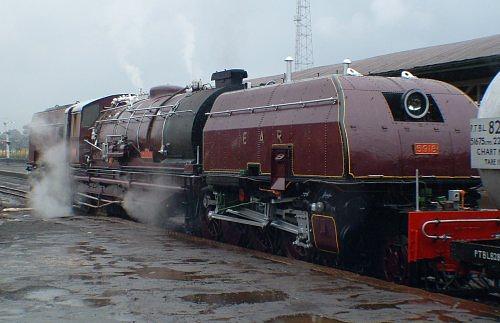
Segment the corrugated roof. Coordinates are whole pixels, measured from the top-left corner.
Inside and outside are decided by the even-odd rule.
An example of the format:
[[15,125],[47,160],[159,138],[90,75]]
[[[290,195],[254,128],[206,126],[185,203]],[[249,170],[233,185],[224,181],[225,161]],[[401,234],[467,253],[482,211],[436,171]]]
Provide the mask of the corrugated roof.
[[[385,74],[393,71],[410,70],[423,67],[463,61],[474,60],[481,58],[492,57],[500,58],[500,34],[496,35],[465,41],[393,53],[355,61],[352,62],[351,67],[363,74]],[[293,73],[291,78],[295,80],[337,73],[341,73],[343,69],[342,63],[316,67]],[[252,84],[257,85],[271,81],[281,82],[283,74],[266,77],[251,79]]]

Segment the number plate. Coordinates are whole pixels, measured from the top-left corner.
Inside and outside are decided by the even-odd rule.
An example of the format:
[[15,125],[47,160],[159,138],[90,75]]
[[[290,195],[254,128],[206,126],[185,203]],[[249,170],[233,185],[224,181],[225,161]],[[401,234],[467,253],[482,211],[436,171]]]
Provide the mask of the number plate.
[[479,119],[471,119],[470,124],[471,138],[470,136],[471,158],[471,167],[481,169],[500,169],[500,118],[483,118]]
[[415,143],[413,146],[414,150],[415,155],[438,155],[439,153],[439,144],[437,143]]
[[140,152],[140,157],[144,159],[152,159],[153,157],[153,152],[148,150],[145,150]]

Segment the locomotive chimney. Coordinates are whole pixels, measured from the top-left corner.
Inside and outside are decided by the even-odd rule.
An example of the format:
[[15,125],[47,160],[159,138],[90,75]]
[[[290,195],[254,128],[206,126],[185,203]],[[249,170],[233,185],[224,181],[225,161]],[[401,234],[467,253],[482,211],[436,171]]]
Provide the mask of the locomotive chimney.
[[246,71],[242,69],[229,69],[231,70],[226,70],[218,72],[213,73],[211,79],[213,81],[215,81],[216,88],[220,88],[229,86],[234,87],[243,88],[243,79],[249,77]]
[[292,81],[292,66],[293,58],[290,56],[289,56],[285,58],[286,66],[285,83],[291,83]]
[[350,59],[349,58],[345,58],[347,59],[344,59],[343,64],[343,75],[347,75],[348,68],[349,68],[351,63],[352,63]]

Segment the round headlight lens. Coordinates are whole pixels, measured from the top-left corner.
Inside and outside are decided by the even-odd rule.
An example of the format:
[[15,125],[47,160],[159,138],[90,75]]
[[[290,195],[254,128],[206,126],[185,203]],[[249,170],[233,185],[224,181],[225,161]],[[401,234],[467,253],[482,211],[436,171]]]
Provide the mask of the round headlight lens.
[[415,119],[419,119],[423,117],[427,114],[429,107],[429,100],[425,94],[418,90],[411,90],[406,93],[403,98],[404,106],[406,112],[410,117]]

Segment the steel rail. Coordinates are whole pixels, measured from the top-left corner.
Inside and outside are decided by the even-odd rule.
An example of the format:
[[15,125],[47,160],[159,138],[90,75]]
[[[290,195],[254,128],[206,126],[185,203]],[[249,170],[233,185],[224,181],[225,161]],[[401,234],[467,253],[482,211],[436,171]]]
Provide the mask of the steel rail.
[[0,186],[0,194],[3,194],[10,195],[23,198],[27,198],[28,192],[23,190],[17,189],[10,187],[4,186]]

